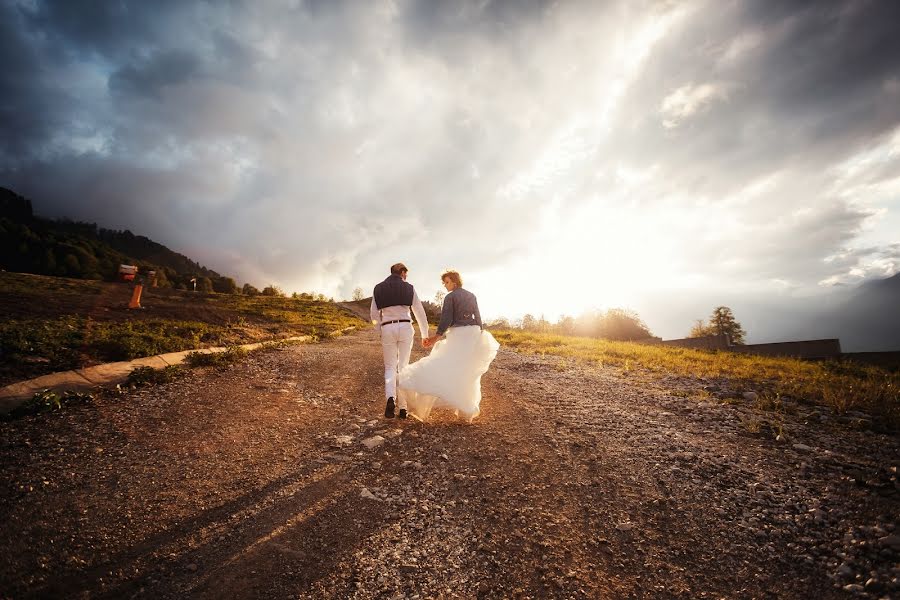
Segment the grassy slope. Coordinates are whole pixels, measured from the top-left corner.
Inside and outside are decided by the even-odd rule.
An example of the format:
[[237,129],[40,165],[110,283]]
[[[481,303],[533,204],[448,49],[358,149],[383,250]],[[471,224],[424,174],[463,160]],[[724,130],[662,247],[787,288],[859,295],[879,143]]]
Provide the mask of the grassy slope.
[[197,293],[155,288],[146,289],[142,299],[143,310],[127,310],[127,304],[132,292],[132,285],[83,280],[0,272],[0,364],[0,385],[49,373],[104,362],[122,360],[166,352],[277,339],[306,334],[321,335],[353,325],[365,326],[364,322],[350,312],[332,303],[284,298]]
[[726,379],[739,388],[762,390],[767,402],[777,402],[781,396],[827,405],[839,413],[855,409],[865,410],[876,416],[888,428],[900,427],[900,375],[875,367],[835,361],[817,362],[680,348],[526,332],[514,330],[500,330],[492,332],[501,344],[522,352],[560,356],[627,369],[640,369],[660,376],[673,375],[712,379]]

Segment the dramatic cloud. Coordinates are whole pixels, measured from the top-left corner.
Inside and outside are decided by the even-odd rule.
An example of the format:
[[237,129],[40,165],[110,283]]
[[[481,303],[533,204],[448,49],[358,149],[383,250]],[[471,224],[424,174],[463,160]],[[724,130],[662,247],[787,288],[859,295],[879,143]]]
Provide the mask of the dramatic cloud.
[[691,325],[660,294],[700,307],[734,293],[759,296],[810,295],[823,288],[897,273],[900,214],[900,9],[896,2],[427,2],[48,2],[23,0],[0,7],[0,126],[0,183],[33,199],[39,211],[141,232],[239,280],[348,297],[355,286],[370,287],[396,259],[408,262],[424,297],[435,293],[441,267],[460,267],[490,315],[545,312],[550,318],[594,306],[639,306],[653,330],[664,335],[682,335]]

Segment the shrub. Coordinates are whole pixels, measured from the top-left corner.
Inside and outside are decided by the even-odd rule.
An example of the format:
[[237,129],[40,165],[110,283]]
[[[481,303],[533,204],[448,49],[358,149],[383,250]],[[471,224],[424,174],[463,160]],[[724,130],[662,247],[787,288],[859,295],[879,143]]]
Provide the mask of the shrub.
[[126,381],[126,385],[133,387],[138,387],[168,383],[184,375],[185,370],[181,367],[177,365],[170,365],[160,369],[155,369],[148,366],[138,367],[132,370]]
[[60,394],[48,388],[34,394],[31,398],[21,405],[8,413],[2,416],[2,420],[11,420],[22,416],[40,413],[49,411],[60,410],[67,406],[87,403],[93,401],[94,397],[91,393],[81,393],[69,390],[65,391]]
[[224,368],[240,361],[246,356],[247,351],[239,346],[231,346],[224,351],[211,353],[193,352],[189,353],[184,361],[191,367],[209,367]]

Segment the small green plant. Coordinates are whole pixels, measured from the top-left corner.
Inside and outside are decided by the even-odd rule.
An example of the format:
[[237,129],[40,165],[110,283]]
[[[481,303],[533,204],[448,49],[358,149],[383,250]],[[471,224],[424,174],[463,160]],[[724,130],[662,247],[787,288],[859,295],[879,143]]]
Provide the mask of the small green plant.
[[69,390],[65,391],[61,394],[50,389],[44,389],[34,394],[31,398],[15,409],[3,416],[3,420],[11,420],[22,416],[35,414],[43,412],[61,410],[67,406],[87,403],[93,401],[94,397],[93,394],[76,392]]
[[25,404],[35,412],[40,412],[46,410],[57,410],[62,408],[62,399],[59,394],[49,389],[44,389],[34,394],[30,400]]

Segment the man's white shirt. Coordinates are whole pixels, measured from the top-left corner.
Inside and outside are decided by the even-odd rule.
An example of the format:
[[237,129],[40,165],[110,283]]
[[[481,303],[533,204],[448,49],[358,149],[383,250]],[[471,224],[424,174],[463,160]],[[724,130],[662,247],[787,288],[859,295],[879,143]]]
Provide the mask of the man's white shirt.
[[[411,319],[409,307],[401,305],[392,306],[379,310],[373,297],[370,308],[370,314],[372,322],[379,327],[385,322],[398,320]],[[425,311],[423,305],[414,290],[412,309],[423,339],[428,337],[429,328]]]

